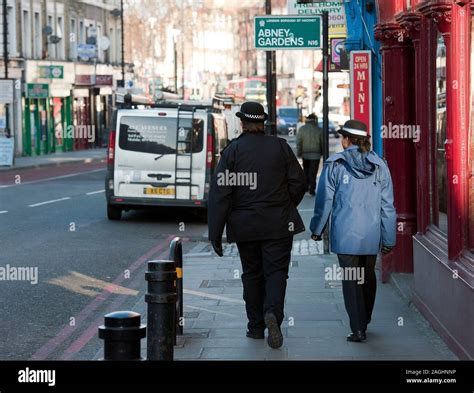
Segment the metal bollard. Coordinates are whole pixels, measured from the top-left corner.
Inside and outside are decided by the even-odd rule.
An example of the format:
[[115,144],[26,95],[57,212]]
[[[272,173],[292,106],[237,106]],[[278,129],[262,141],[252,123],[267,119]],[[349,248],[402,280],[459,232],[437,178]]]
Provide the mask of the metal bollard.
[[119,361],[142,360],[141,355],[141,339],[146,337],[146,326],[141,323],[141,314],[129,311],[120,311],[107,314],[104,318],[104,324],[98,328],[99,338],[104,340],[104,360],[109,361]]
[[169,259],[174,261],[177,275],[176,286],[177,297],[176,310],[176,333],[179,335],[183,335],[184,320],[183,293],[184,288],[183,283],[183,263],[182,242],[181,238],[177,237],[173,239],[170,245],[170,257]]
[[174,357],[175,317],[176,301],[176,289],[175,287],[176,275],[175,265],[173,261],[150,261],[148,264],[148,270],[145,275],[145,278],[148,282],[148,292],[145,296],[145,300],[148,305],[147,319],[148,329],[147,354],[147,360],[153,360],[172,361]]

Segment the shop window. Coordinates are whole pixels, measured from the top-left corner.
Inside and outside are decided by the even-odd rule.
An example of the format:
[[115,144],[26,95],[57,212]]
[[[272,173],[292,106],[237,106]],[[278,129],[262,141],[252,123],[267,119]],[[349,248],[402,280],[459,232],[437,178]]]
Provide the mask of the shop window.
[[447,75],[446,48],[441,33],[438,37],[436,68],[437,81],[436,86],[437,105],[436,112],[436,137],[434,142],[435,156],[436,161],[435,164],[435,184],[433,187],[434,194],[432,200],[431,218],[432,224],[439,228],[443,233],[447,234],[448,221],[447,218],[447,208],[448,204],[447,197],[447,163],[445,155],[445,142],[447,138],[447,118],[446,89]]

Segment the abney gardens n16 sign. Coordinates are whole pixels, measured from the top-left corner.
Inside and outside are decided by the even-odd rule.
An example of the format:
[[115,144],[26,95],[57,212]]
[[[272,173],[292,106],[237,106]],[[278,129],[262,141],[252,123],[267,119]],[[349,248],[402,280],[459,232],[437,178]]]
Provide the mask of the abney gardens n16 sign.
[[259,16],[255,18],[255,48],[262,50],[269,50],[314,49],[320,49],[322,42],[321,36],[322,34],[322,20],[321,16]]

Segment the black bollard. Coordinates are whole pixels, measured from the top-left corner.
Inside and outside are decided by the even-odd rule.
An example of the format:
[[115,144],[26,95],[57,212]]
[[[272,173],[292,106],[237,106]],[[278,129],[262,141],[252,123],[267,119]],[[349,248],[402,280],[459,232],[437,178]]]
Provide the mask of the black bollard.
[[146,337],[146,326],[141,324],[141,314],[129,311],[120,311],[107,314],[104,318],[104,325],[99,327],[99,338],[104,340],[104,360],[109,361],[119,361],[142,360],[141,355],[141,339]]
[[176,286],[177,295],[176,312],[176,329],[178,335],[183,335],[184,320],[183,319],[184,315],[183,302],[183,292],[184,288],[183,283],[183,262],[182,243],[181,238],[177,237],[173,239],[170,245],[170,260],[174,260],[177,275]]
[[147,353],[147,360],[173,361],[174,355],[175,318],[176,298],[176,290],[175,286],[176,276],[176,271],[174,261],[150,261],[148,264],[148,270],[145,275],[145,278],[148,282],[148,292],[145,296],[145,300],[148,305],[147,320],[148,330]]

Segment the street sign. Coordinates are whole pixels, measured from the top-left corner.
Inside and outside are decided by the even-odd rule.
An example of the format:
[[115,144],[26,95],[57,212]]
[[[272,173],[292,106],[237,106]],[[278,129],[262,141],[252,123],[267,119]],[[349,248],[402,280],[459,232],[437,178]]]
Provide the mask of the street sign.
[[14,81],[12,80],[7,80],[3,79],[5,80],[0,80],[0,104],[9,104],[13,103],[14,97]]
[[93,59],[97,57],[97,45],[80,44],[78,45],[77,46],[77,55],[79,59],[86,61]]
[[270,51],[277,50],[308,49],[320,49],[322,44],[322,20],[320,16],[304,16],[300,17],[290,16],[257,16],[255,19],[255,48],[257,49]]
[[319,2],[298,4],[296,0],[288,0],[288,15],[307,16],[321,15],[323,11],[327,11],[329,14],[329,36],[345,36],[347,32],[346,16],[344,4],[342,0],[336,1],[323,1]]
[[350,63],[351,63],[350,75],[351,79],[351,109],[352,119],[364,122],[367,126],[369,135],[372,135],[372,84],[371,63],[372,59],[371,51],[352,51]]
[[49,96],[49,85],[47,84],[27,84],[27,89],[26,94],[27,98],[34,99],[41,99],[48,98]]

